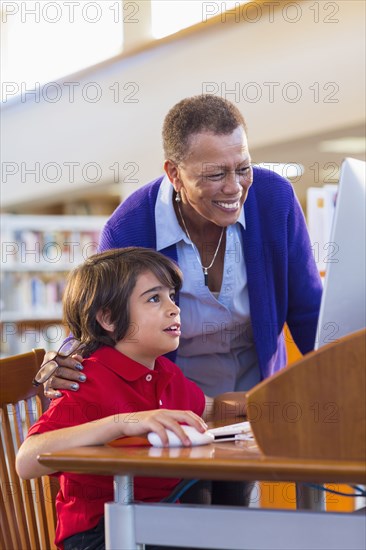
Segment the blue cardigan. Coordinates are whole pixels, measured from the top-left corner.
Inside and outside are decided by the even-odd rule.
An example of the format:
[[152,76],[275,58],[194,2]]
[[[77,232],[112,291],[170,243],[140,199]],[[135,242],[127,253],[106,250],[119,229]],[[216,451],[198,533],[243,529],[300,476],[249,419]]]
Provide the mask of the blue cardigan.
[[[284,322],[287,322],[293,337],[301,352],[306,353],[312,350],[314,345],[322,290],[321,282],[313,256],[303,213],[290,183],[270,170],[254,167],[254,178],[245,205],[246,230],[242,229],[244,254],[246,264],[251,318],[261,377],[266,378],[286,365],[286,352],[283,333]],[[117,208],[105,225],[100,240],[100,251],[108,249],[130,246],[156,247],[155,205],[160,184],[163,178],[161,177],[136,191]],[[177,262],[177,251],[175,245],[160,251]]]

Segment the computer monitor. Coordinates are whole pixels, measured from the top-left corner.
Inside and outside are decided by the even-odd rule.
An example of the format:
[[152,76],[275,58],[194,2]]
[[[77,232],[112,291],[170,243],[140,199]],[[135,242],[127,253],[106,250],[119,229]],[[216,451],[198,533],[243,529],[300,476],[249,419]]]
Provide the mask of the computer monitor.
[[366,191],[365,175],[366,165],[363,161],[347,158],[342,164],[338,191],[331,232],[330,241],[327,248],[327,255],[324,288],[321,304],[315,349],[336,341],[341,337],[366,327],[366,297],[365,293],[366,283],[365,263],[366,245],[365,239],[366,229],[365,225]]

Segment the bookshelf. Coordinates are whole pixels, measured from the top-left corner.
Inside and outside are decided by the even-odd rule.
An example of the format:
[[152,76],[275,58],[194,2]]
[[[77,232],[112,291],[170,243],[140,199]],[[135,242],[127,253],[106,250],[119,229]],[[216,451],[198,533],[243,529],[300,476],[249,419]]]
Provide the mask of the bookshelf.
[[321,277],[324,279],[327,263],[334,261],[333,257],[337,251],[337,243],[330,243],[330,238],[331,230],[338,190],[338,185],[332,184],[328,184],[321,187],[309,187],[307,190],[307,218],[308,228],[314,256]]
[[1,322],[1,355],[5,356],[27,351],[33,347],[42,347],[46,349],[57,349],[64,339],[67,329],[62,324],[62,297],[66,282],[67,273],[96,251],[100,232],[107,219],[107,216],[40,216],[5,214],[1,216],[1,287],[0,300]]

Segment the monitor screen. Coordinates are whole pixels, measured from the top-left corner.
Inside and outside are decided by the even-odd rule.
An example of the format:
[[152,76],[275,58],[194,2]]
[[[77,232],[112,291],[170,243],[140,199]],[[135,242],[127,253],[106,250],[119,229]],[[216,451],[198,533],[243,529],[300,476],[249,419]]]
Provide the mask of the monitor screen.
[[327,252],[324,288],[320,311],[315,349],[338,340],[339,338],[366,327],[366,302],[365,289],[366,285],[365,262],[365,254],[366,246],[365,237],[366,229],[365,225],[366,191],[365,177],[366,165],[363,161],[347,158],[342,164],[338,191],[331,232],[330,241],[327,245]]

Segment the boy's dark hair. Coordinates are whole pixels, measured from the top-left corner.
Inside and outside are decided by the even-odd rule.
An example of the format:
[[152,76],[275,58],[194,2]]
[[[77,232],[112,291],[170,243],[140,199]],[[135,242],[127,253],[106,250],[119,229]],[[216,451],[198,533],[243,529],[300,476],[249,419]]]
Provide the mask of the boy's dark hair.
[[211,132],[218,135],[226,135],[231,134],[237,127],[242,126],[247,134],[245,119],[237,107],[227,100],[218,96],[207,94],[203,94],[183,99],[171,108],[164,120],[162,134],[165,159],[169,159],[178,164],[185,159],[189,151],[189,138],[194,134],[205,132]]
[[[69,274],[68,280],[63,299],[64,322],[67,324],[74,336],[86,345],[84,355],[88,355],[102,345],[114,346],[117,342],[125,337],[130,327],[130,321],[129,300],[138,276],[147,271],[151,271],[164,286],[180,291],[182,283],[182,274],[178,266],[171,260],[162,254],[151,249],[135,247],[116,249],[93,255]],[[96,319],[98,311],[109,312],[110,323],[115,323],[115,331],[112,335],[103,329]]]

